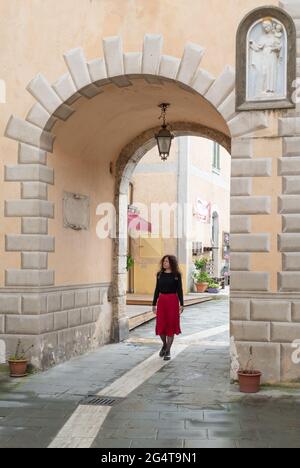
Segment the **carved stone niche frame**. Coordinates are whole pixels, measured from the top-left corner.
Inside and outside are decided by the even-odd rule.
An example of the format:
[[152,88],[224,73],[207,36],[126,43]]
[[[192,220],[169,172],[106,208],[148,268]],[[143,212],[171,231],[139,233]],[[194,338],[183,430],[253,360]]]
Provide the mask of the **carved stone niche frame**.
[[[296,29],[295,24],[291,16],[279,7],[267,6],[255,9],[245,16],[238,28],[236,40],[236,111],[243,111],[283,109],[295,108],[296,104],[293,101],[293,94],[296,90],[293,86],[296,79]],[[247,38],[249,30],[255,23],[265,18],[272,18],[282,23],[285,28],[287,36],[287,59],[286,82],[286,97],[283,99],[257,100],[247,100],[247,64],[248,48]]]
[[70,228],[77,231],[85,230],[89,230],[90,220],[90,200],[88,196],[76,193],[64,192],[63,201],[63,223],[65,228]]

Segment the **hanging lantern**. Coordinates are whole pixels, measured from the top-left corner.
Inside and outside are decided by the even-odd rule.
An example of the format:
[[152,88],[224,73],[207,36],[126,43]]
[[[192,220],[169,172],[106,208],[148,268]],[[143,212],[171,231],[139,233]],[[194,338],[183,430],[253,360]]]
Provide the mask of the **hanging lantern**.
[[164,103],[163,103],[158,106],[161,108],[161,114],[160,118],[164,119],[163,120],[163,123],[161,128],[157,134],[155,134],[155,137],[157,142],[159,153],[160,156],[163,161],[166,161],[170,153],[171,146],[172,140],[175,136],[169,131],[168,126],[166,123],[166,111],[170,104]]

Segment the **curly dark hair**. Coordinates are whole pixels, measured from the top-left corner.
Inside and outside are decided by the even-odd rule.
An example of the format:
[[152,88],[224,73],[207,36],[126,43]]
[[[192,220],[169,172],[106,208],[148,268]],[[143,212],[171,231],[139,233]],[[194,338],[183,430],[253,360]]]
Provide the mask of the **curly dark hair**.
[[177,258],[173,255],[166,255],[161,259],[160,264],[160,271],[157,273],[160,274],[165,270],[163,266],[164,262],[164,261],[167,257],[169,260],[171,270],[174,275],[176,275],[176,276],[181,274],[179,267]]

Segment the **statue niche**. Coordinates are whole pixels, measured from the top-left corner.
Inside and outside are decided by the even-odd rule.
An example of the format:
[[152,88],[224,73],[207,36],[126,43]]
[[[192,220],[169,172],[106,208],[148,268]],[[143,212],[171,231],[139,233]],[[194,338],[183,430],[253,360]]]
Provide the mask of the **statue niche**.
[[296,78],[296,29],[294,21],[289,14],[279,7],[268,7],[255,8],[243,18],[237,30],[236,45],[236,111],[269,110],[295,108],[296,104],[294,99]]
[[282,99],[286,98],[287,92],[287,81],[286,77],[287,71],[287,36],[284,26],[278,20],[272,19],[262,19],[251,27],[248,34],[247,87],[247,100],[263,100]]

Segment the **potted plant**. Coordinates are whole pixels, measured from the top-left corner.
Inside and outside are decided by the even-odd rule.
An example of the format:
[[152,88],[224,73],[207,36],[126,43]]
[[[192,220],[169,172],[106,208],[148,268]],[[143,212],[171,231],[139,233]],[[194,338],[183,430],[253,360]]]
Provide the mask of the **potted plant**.
[[33,344],[25,350],[21,347],[21,340],[18,340],[15,354],[11,356],[8,360],[8,362],[10,370],[10,376],[13,377],[22,377],[27,375],[26,370],[27,372],[28,360],[26,357],[26,353],[32,348],[33,348]]
[[212,279],[209,283],[208,288],[206,291],[208,293],[219,293],[220,287],[219,289],[219,284],[217,283]]
[[205,271],[206,266],[209,260],[209,258],[207,257],[201,257],[201,258],[194,261],[194,263],[196,270],[203,271]]
[[209,283],[211,279],[208,273],[203,271],[199,272],[200,271],[195,271],[193,274],[193,278],[196,285],[197,291],[198,292],[202,293],[206,291],[209,285]]
[[250,346],[249,353],[249,358],[246,365],[244,369],[240,369],[238,372],[238,376],[240,389],[240,392],[245,393],[258,393],[260,386],[260,382],[262,374],[260,371],[255,369],[253,362],[253,348],[254,347]]

